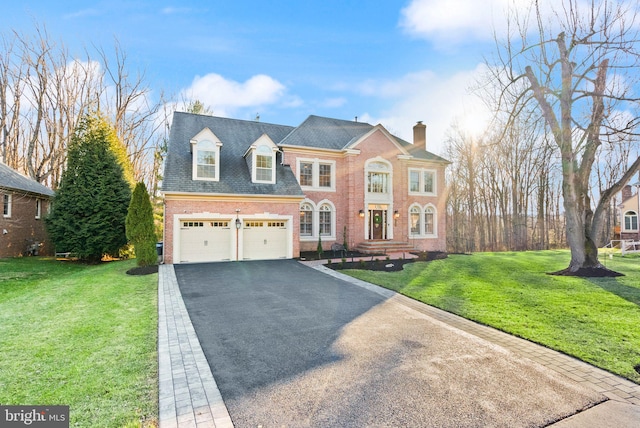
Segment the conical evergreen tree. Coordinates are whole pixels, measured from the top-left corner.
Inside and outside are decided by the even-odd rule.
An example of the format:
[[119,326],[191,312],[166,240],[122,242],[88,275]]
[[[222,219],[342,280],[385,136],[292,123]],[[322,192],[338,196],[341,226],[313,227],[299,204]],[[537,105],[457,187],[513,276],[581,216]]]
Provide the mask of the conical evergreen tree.
[[139,181],[134,189],[128,209],[126,220],[126,234],[129,241],[134,246],[138,266],[147,266],[155,264],[157,259],[156,246],[156,238],[154,230],[154,223],[153,210],[148,192],[144,183]]
[[73,252],[82,260],[90,262],[98,262],[104,254],[117,254],[120,248],[126,245],[125,220],[131,195],[130,185],[124,178],[123,169],[111,148],[116,132],[100,114],[94,113],[85,116],[80,122],[69,144],[67,167],[62,176],[60,185],[52,205],[52,210],[47,220],[48,231],[55,245],[56,251]]

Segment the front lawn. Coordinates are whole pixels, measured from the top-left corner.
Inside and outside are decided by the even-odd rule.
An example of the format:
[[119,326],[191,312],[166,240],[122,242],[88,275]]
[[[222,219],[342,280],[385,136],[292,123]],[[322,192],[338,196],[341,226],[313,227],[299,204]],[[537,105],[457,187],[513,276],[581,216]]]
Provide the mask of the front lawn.
[[472,255],[450,255],[448,259],[406,264],[401,272],[380,272],[360,270],[343,270],[342,272],[396,291],[420,301],[563,352],[639,383],[640,376],[633,366],[640,368],[640,257],[616,255],[612,260],[601,254],[601,260],[608,268],[626,274],[615,278],[583,278],[545,275],[567,267],[570,257],[569,251],[539,251],[534,252],[477,253]]
[[142,276],[127,275],[126,271],[135,266],[135,260],[112,262],[91,266],[42,258],[20,258],[16,259],[0,259],[0,403],[6,405],[70,405],[70,426],[91,427],[156,426],[157,422],[157,274]]

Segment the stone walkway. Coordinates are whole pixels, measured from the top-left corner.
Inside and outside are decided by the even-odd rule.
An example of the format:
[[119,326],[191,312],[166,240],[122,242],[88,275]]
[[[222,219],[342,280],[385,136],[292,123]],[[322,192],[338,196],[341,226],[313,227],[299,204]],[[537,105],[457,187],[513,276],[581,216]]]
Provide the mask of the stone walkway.
[[[159,337],[158,342],[160,390],[159,395],[159,428],[188,427],[234,427],[202,350],[183,302],[172,265],[161,265],[159,269]],[[516,354],[534,361],[592,389],[625,406],[632,419],[640,414],[640,385],[558,352],[424,304],[394,292],[342,274],[317,263],[309,262],[312,267],[328,274],[361,286],[452,326],[502,347]],[[574,425],[569,424],[561,425],[568,427],[585,425],[581,423]],[[634,426],[621,423],[616,427]]]

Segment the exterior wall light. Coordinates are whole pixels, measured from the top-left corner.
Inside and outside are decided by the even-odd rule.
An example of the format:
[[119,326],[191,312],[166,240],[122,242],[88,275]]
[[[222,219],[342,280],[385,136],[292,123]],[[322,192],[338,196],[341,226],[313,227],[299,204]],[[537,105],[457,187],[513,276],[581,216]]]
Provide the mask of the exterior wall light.
[[399,218],[400,216],[399,211],[397,210],[394,211],[394,216],[395,218]]
[[365,214],[364,216],[364,212],[363,210],[359,210],[359,217],[364,218]]
[[240,229],[241,227],[241,221],[237,218],[235,221],[235,225],[236,229]]

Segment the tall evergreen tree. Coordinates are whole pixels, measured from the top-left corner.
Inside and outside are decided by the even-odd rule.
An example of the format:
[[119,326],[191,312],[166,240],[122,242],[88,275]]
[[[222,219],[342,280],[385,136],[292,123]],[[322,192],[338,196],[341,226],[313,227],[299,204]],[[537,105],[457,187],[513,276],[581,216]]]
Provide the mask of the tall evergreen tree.
[[48,230],[57,250],[75,253],[82,261],[95,262],[100,260],[104,254],[116,254],[127,242],[125,231],[125,220],[131,196],[130,185],[124,177],[123,169],[112,149],[114,142],[117,138],[113,128],[98,112],[84,116],[76,129],[69,145],[67,169],[63,173],[60,186],[56,194],[47,223]]
[[154,223],[153,210],[148,192],[143,182],[138,182],[133,192],[126,219],[126,234],[129,241],[134,246],[138,266],[148,266],[156,263],[157,257],[155,245],[156,243],[156,236],[154,230]]

